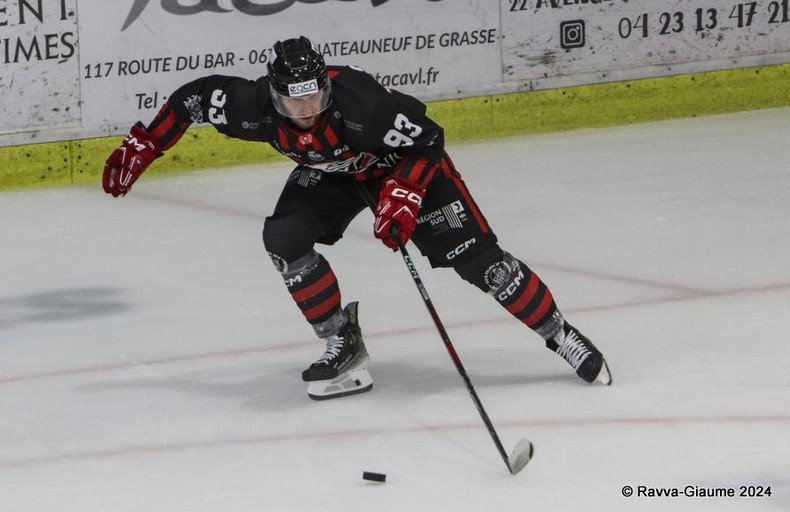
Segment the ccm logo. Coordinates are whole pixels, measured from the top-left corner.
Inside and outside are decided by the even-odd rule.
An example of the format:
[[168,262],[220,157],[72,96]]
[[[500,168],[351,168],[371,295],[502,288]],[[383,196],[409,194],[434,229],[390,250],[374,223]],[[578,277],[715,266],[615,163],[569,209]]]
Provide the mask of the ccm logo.
[[448,261],[453,259],[458,256],[471,246],[477,241],[473,238],[464,242],[453,250],[446,254],[446,257]]
[[401,187],[397,187],[391,190],[391,197],[399,199],[404,199],[419,206],[421,206],[422,197],[418,194],[414,192],[411,192]]
[[318,87],[317,80],[313,79],[309,81],[291,84],[288,85],[288,93],[289,97],[297,97],[309,95],[318,92]]
[[148,148],[147,147],[147,146],[139,141],[135,136],[129,135],[128,135],[126,140],[129,145],[134,147],[135,150],[139,152],[143,151]]
[[515,293],[518,289],[521,283],[525,276],[521,269],[518,274],[507,286],[503,292],[499,293],[497,297],[500,301],[504,301]]
[[297,275],[293,277],[285,280],[286,287],[289,289],[295,285],[301,283],[302,281],[302,277],[301,275]]

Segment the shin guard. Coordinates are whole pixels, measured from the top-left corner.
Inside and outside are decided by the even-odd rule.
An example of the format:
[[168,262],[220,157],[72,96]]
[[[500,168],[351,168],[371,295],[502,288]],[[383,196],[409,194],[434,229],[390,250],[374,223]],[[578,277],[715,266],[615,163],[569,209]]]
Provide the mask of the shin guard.
[[341,308],[341,295],[336,277],[329,264],[324,257],[312,249],[308,254],[291,263],[286,263],[272,254],[272,258],[281,274],[288,290],[307,321],[312,325],[319,337],[324,337],[338,331],[346,321]]
[[528,266],[497,246],[494,246],[455,268],[456,272],[463,278],[494,297],[504,308],[520,321],[546,339],[553,337],[560,329],[563,321],[549,288]]

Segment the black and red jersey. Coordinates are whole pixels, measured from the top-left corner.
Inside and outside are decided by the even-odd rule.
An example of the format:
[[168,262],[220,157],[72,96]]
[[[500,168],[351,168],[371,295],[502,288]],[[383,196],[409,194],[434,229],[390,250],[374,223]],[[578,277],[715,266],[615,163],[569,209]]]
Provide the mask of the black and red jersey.
[[301,165],[325,172],[352,173],[359,179],[392,174],[424,189],[441,164],[452,167],[444,151],[443,129],[426,116],[426,106],[413,97],[383,87],[370,75],[354,67],[327,66],[332,88],[332,102],[314,126],[307,130],[300,129],[276,112],[271,99],[268,76],[254,81],[238,77],[212,75],[185,84],[173,93],[148,128],[165,150],[172,147],[192,123],[209,123],[222,133],[238,139],[267,142],[279,152]]

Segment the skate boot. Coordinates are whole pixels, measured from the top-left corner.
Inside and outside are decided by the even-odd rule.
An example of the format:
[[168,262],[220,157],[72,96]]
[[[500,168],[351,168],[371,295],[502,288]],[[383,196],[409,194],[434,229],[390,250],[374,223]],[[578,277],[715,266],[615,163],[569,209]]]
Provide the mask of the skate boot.
[[554,338],[546,341],[547,347],[563,357],[574,369],[579,377],[590,384],[596,381],[609,386],[613,381],[608,365],[600,351],[594,346],[592,342],[575,328],[565,321],[562,328]]
[[302,373],[303,380],[308,383],[308,396],[315,400],[322,400],[362,393],[371,390],[373,382],[367,367],[369,358],[361,333],[357,318],[358,302],[351,302],[344,309],[346,324],[336,334],[323,338],[326,342],[326,349],[323,355]]

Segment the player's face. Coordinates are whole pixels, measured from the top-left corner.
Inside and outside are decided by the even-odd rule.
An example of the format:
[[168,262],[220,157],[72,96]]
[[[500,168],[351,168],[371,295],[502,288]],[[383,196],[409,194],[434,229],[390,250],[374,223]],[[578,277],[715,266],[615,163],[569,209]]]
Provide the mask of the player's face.
[[327,104],[327,100],[326,96],[328,93],[326,89],[322,89],[315,93],[307,96],[297,97],[290,97],[280,96],[279,99],[284,115],[290,119],[297,127],[304,129],[308,129],[315,125],[321,112],[325,111]]

